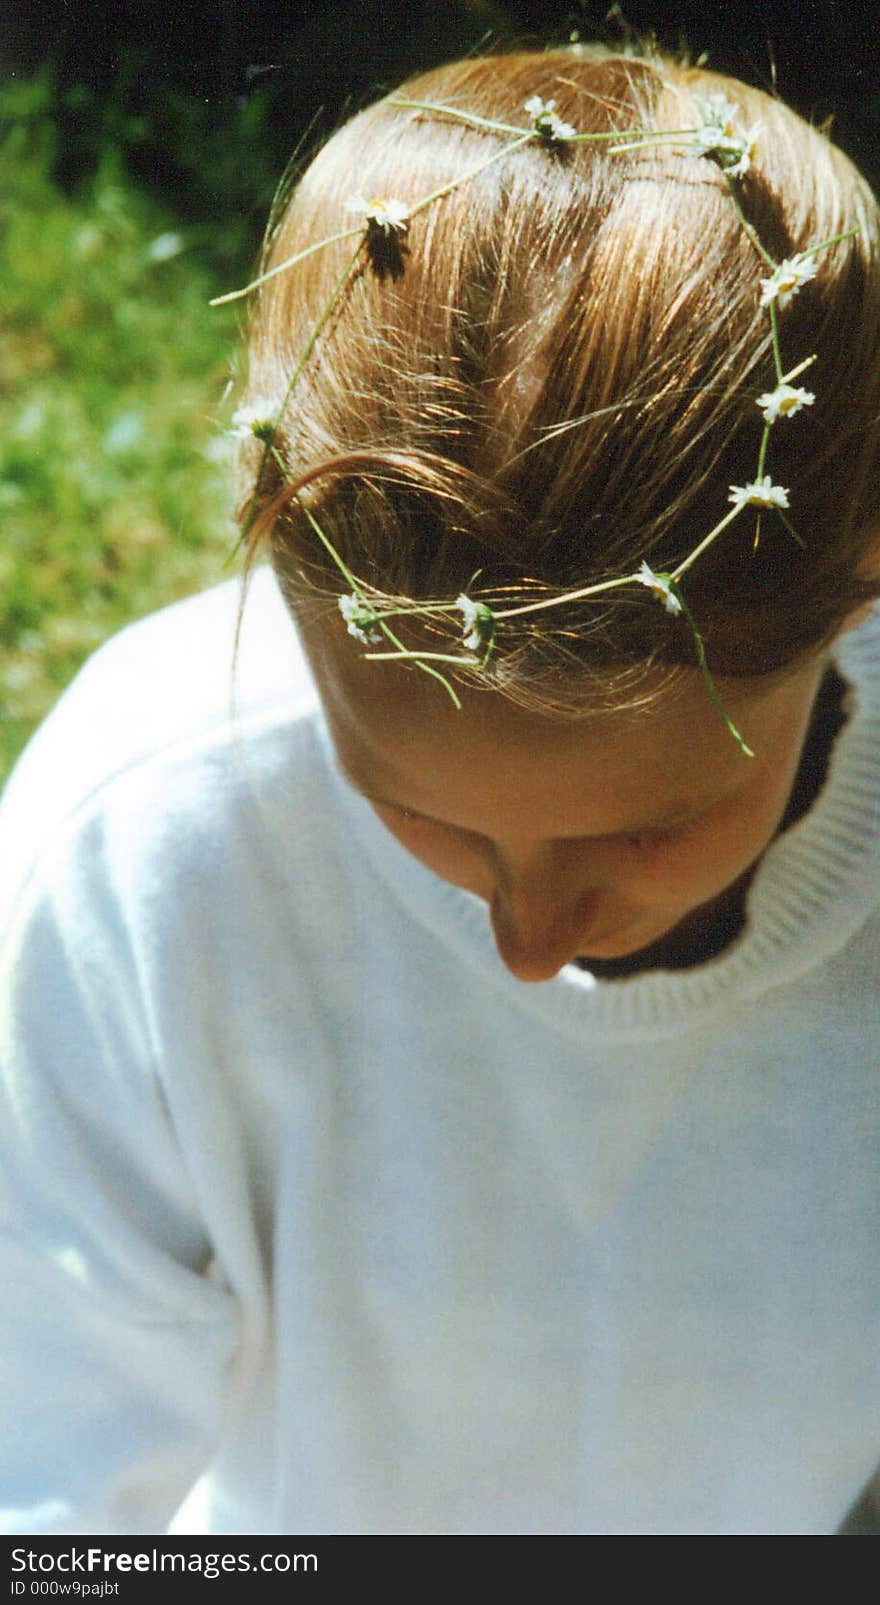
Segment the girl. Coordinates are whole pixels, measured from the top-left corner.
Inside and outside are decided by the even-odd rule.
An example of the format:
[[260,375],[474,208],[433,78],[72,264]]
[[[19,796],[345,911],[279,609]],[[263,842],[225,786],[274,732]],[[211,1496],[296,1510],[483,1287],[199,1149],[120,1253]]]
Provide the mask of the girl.
[[[880,458],[880,282],[877,205],[845,157],[775,100],[674,61],[550,52],[450,65],[406,86],[337,132],[274,218],[253,303],[241,497],[251,590],[241,618],[228,585],[136,624],[95,655],[32,744],[7,790],[3,819],[2,1185],[7,1192],[6,1521],[11,1531],[161,1531],[201,1475],[201,1526],[222,1533],[832,1534],[880,1459],[878,981],[877,465]],[[227,697],[234,639],[238,658],[234,715]]]

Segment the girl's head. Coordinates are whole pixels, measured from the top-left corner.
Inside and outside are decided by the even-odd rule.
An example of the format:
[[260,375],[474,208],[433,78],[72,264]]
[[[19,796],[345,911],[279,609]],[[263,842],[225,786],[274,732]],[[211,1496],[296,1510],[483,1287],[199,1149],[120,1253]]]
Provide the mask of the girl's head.
[[[877,208],[868,188],[842,154],[786,108],[755,90],[675,63],[552,53],[472,60],[435,70],[355,118],[329,141],[279,210],[267,243],[267,268],[356,225],[357,197],[394,198],[409,209],[452,182],[450,190],[417,212],[398,248],[347,275],[352,239],[317,250],[267,282],[256,296],[250,338],[249,394],[284,408],[276,430],[277,459],[253,443],[246,459],[245,503],[260,510],[253,543],[268,534],[273,561],[294,611],[313,615],[327,601],[328,628],[343,584],[305,514],[310,509],[350,570],[380,591],[420,599],[457,597],[480,571],[473,592],[527,602],[633,571],[645,559],[655,571],[673,570],[727,510],[729,487],[754,480],[763,420],[755,400],[775,387],[770,321],[759,288],[768,271],[739,218],[721,168],[680,144],[649,144],[621,154],[606,144],[527,145],[461,179],[512,141],[507,133],[396,104],[399,99],[426,101],[516,128],[530,125],[523,103],[538,94],[580,133],[692,127],[701,98],[721,91],[759,131],[750,171],[736,185],[746,219],[776,261],[854,227],[859,233],[816,257],[817,276],[777,312],[785,370],[816,354],[804,380],[818,400],[774,429],[768,467],[790,494],[789,516],[805,543],[803,552],[774,513],[741,517],[688,574],[687,598],[718,674],[768,674],[827,643],[871,588],[865,569],[876,534],[875,484],[880,447],[880,269]],[[558,707],[632,697],[650,666],[695,661],[689,629],[633,588],[581,605],[538,612],[510,622],[484,678],[527,706]],[[341,277],[346,287],[319,328]]]
[[[590,953],[598,885],[624,892],[601,902],[622,952],[647,943],[753,863],[780,823],[818,679],[819,656],[861,604],[878,593],[874,491],[880,446],[880,226],[872,194],[844,156],[785,107],[744,85],[671,62],[555,52],[474,60],[434,70],[352,120],[331,139],[276,211],[263,270],[298,259],[263,282],[252,307],[248,392],[272,417],[271,447],[251,438],[242,457],[250,559],[265,539],[287,600],[301,624],[345,761],[396,727],[421,771],[430,757],[417,744],[435,732],[438,775],[487,750],[501,789],[519,784],[505,753],[539,754],[550,787],[562,768],[583,799],[578,818],[507,814],[497,836],[485,828],[489,790],[420,808],[412,796],[413,766],[397,777],[406,793],[387,799],[481,843],[474,859],[406,840],[419,857],[492,903],[497,931],[510,927],[524,884],[538,885],[536,844],[660,839],[665,815],[706,814],[729,821],[716,873],[671,896],[681,874],[636,871],[588,849],[589,868],[561,876],[580,891],[567,936],[542,952]],[[730,742],[696,669],[693,627],[639,584],[509,618],[490,658],[450,670],[466,703],[458,714],[435,682],[400,664],[364,663],[338,612],[343,566],[374,596],[449,603],[462,591],[502,611],[649,569],[672,574],[728,510],[730,487],[754,482],[765,424],[757,399],[778,385],[780,353],[786,370],[815,356],[804,380],[817,399],[773,428],[765,467],[788,492],[790,529],[776,511],[748,507],[688,569],[683,591],[726,701],[739,707],[759,757],[749,761]],[[706,97],[723,94],[756,136],[749,169],[733,186],[721,166],[684,144],[650,136],[694,126]],[[786,303],[776,299],[776,342],[762,291],[770,260],[779,262],[854,228],[859,232],[815,256],[816,274]],[[530,127],[524,104],[537,95],[579,134],[644,130],[646,139],[589,143],[519,142],[505,130]],[[394,632],[407,648],[462,655],[450,611],[407,618]],[[373,232],[373,249],[357,252],[355,209],[378,198],[413,213],[406,231]],[[585,785],[584,753],[616,803],[609,814]],[[551,973],[557,959],[527,959],[516,973]],[[638,744],[647,755],[641,811],[636,793]],[[405,99],[447,108],[452,115],[398,104]],[[680,733],[700,725],[691,748]]]

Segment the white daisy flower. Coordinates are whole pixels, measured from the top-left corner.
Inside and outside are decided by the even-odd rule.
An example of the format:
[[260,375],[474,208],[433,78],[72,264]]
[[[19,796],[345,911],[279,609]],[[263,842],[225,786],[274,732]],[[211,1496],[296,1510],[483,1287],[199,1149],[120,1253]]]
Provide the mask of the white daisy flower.
[[271,444],[277,427],[278,403],[262,396],[258,396],[236,409],[231,418],[232,433],[241,438],[255,437],[267,444]]
[[750,168],[754,160],[759,138],[763,130],[763,125],[758,123],[744,133],[736,142],[732,143],[729,151],[725,150],[723,159],[719,164],[730,177],[742,177]]
[[751,166],[762,125],[758,124],[746,131],[739,124],[739,109],[721,93],[697,98],[697,107],[702,121],[694,135],[694,143],[699,152],[714,161],[731,177],[742,177]]
[[814,257],[797,256],[791,259],[786,259],[779,263],[770,277],[761,281],[761,305],[766,306],[776,299],[782,307],[796,294],[803,285],[815,277],[818,270]]
[[740,109],[722,92],[714,92],[708,95],[696,97],[696,104],[701,117],[703,126],[717,128],[723,133],[728,133],[735,127]]
[[741,486],[730,486],[729,501],[739,508],[750,505],[768,508],[774,507],[785,508],[789,506],[788,489],[773,484],[769,475],[764,475],[760,480]]
[[359,212],[366,220],[367,226],[380,230],[385,236],[406,231],[409,223],[409,213],[407,207],[401,202],[393,198],[368,200],[358,195],[349,204],[349,209]]
[[362,598],[353,593],[340,596],[338,600],[339,611],[346,622],[349,633],[364,644],[379,644],[384,640],[381,632],[376,626],[378,617]]
[[681,602],[675,594],[669,576],[653,571],[645,560],[643,561],[635,578],[641,583],[651,589],[655,596],[661,601],[668,612],[672,614],[680,614],[682,610]]
[[475,602],[463,593],[456,598],[455,606],[463,616],[463,644],[466,648],[475,652],[479,651],[491,641],[494,619],[491,609],[484,604]]
[[795,387],[783,382],[778,385],[773,391],[764,393],[757,398],[757,405],[761,408],[765,422],[773,424],[777,418],[791,416],[798,412],[802,407],[812,405],[815,400],[815,395],[804,388]]
[[524,103],[524,108],[531,118],[534,132],[543,140],[549,143],[561,143],[576,136],[577,131],[574,126],[564,121],[555,114],[556,99],[544,101],[538,96],[533,96]]

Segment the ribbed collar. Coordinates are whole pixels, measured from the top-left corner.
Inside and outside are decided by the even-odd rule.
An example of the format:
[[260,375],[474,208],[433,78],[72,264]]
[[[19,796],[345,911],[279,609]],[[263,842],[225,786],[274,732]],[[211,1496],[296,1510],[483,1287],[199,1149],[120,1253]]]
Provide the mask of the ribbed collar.
[[485,903],[445,883],[411,858],[338,774],[326,728],[322,743],[346,817],[377,871],[409,913],[476,974],[498,1007],[541,1019],[548,1028],[570,1037],[636,1041],[676,1035],[709,1022],[715,1016],[805,975],[843,948],[880,904],[880,609],[841,639],[832,657],[848,687],[847,722],[836,740],[825,785],[806,815],[768,848],[748,891],[745,929],[726,950],[706,964],[679,971],[656,970],[625,979],[600,980],[571,964],[546,983],[527,985],[513,979],[496,954]]

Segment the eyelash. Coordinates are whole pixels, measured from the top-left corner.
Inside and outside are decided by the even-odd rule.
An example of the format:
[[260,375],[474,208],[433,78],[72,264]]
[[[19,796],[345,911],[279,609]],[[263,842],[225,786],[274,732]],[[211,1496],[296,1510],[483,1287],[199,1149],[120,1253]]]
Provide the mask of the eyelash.
[[627,845],[638,850],[645,850],[654,847],[662,846],[681,839],[687,832],[688,827],[678,826],[663,830],[659,830],[648,833],[626,835],[623,839]]

